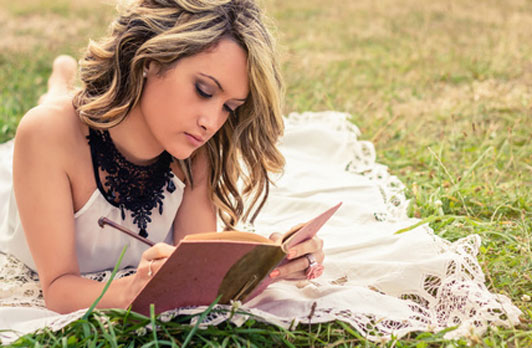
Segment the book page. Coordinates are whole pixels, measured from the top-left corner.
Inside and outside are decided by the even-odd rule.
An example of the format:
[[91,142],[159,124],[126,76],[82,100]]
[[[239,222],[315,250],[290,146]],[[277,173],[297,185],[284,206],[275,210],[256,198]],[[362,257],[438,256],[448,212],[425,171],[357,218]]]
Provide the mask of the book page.
[[290,248],[300,243],[312,238],[323,225],[336,211],[341,206],[341,202],[336,205],[323,213],[312,219],[306,223],[302,224],[296,226],[283,237],[282,249],[286,252]]
[[188,235],[183,238],[183,240],[194,241],[192,240],[202,241],[209,240],[244,241],[255,242],[263,244],[276,244],[275,242],[267,238],[260,235],[248,232],[234,231],[225,231],[223,232],[214,232],[194,234]]

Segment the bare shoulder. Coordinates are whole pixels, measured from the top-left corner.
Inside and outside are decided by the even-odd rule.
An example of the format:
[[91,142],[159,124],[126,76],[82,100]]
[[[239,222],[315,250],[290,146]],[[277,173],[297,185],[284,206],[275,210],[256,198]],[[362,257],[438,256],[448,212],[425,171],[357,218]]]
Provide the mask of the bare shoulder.
[[83,138],[83,127],[78,117],[77,117],[70,98],[57,98],[52,102],[45,103],[35,107],[27,112],[23,117],[18,125],[15,140],[15,146],[28,147],[39,152],[54,153],[58,155],[62,152],[77,147]]

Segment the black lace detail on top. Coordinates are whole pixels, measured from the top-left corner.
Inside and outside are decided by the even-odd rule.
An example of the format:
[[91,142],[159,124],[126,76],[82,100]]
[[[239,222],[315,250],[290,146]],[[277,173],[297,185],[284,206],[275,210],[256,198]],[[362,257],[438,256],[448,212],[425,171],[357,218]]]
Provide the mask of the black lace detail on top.
[[169,193],[174,192],[176,188],[172,180],[173,176],[170,167],[173,158],[165,150],[154,163],[144,166],[137,165],[127,160],[116,148],[108,131],[89,129],[88,139],[91,151],[94,173],[98,189],[109,203],[121,209],[122,219],[124,220],[126,216],[125,210],[130,211],[133,222],[139,227],[139,236],[148,237],[147,226],[151,220],[152,210],[158,206],[159,214],[163,214],[164,186]]

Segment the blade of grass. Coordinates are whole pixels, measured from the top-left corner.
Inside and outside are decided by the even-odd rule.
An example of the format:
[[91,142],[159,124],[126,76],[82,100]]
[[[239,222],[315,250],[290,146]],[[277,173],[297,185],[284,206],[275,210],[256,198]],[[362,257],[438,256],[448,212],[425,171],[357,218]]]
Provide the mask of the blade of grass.
[[157,335],[157,328],[155,318],[155,311],[154,304],[150,304],[150,320],[152,328],[152,333],[155,344],[156,347],[159,348],[158,340]]
[[185,348],[189,343],[202,322],[207,315],[207,314],[211,312],[211,311],[221,298],[221,295],[216,298],[214,302],[210,304],[210,305],[200,316],[194,327],[192,329],[187,336],[183,344],[182,348]]
[[114,268],[111,274],[110,278],[105,285],[101,293],[97,299],[95,300],[91,306],[83,316],[81,319],[86,320],[100,301],[109,287],[117,272],[119,268],[119,266],[124,256],[127,249],[127,245],[125,245],[122,250],[122,251]]
[[457,187],[457,193],[467,214],[471,216],[471,213],[468,208],[456,182],[456,181],[449,171],[443,163],[440,157],[429,147],[428,148],[429,152],[435,157],[439,164],[446,174],[453,185],[453,187]]

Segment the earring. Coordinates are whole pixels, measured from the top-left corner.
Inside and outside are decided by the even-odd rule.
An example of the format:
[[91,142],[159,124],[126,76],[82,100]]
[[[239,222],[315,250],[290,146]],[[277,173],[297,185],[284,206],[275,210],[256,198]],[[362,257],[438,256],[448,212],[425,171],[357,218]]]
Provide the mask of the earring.
[[147,72],[145,69],[143,72],[143,78],[146,78],[147,76]]

